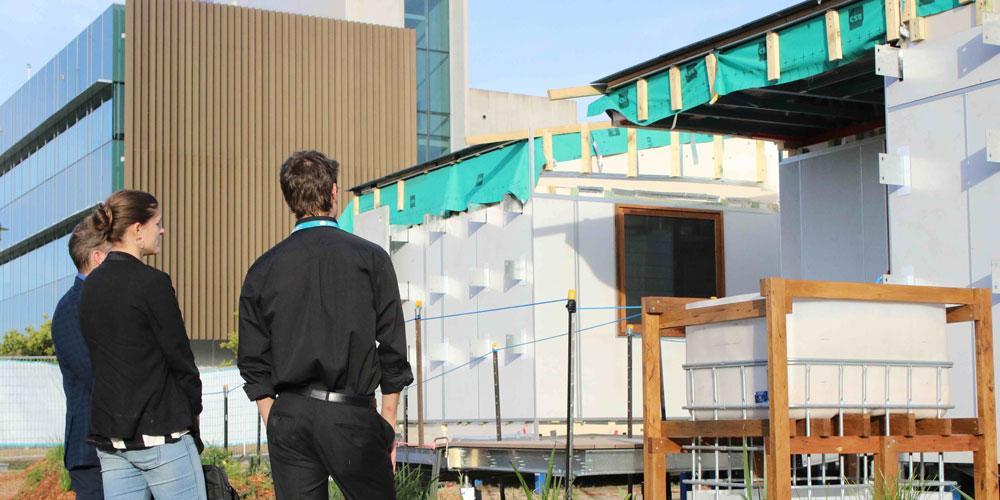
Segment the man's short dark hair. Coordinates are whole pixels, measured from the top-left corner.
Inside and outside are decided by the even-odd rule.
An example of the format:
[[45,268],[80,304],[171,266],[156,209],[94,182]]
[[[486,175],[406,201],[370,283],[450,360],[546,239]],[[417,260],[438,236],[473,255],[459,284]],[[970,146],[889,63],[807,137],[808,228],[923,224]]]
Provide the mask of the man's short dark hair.
[[87,219],[77,225],[71,235],[68,245],[71,258],[75,266],[79,272],[84,272],[88,270],[90,254],[95,250],[103,250],[111,246],[101,232],[92,227]]
[[331,191],[336,183],[339,166],[338,162],[327,157],[321,152],[311,150],[295,152],[282,164],[280,171],[280,183],[285,202],[298,219],[304,216],[330,212],[332,208]]

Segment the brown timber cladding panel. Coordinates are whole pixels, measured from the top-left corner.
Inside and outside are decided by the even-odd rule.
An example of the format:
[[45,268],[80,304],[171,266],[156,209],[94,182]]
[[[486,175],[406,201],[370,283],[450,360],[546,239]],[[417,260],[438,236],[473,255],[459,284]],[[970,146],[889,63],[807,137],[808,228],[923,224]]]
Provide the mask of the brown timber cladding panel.
[[294,150],[317,149],[340,161],[341,208],[348,206],[347,188],[416,163],[415,39],[413,31],[185,0],[129,0],[126,4],[126,66],[125,187],[150,191],[160,199],[166,231],[161,254],[150,263],[172,275],[189,333],[192,339],[223,340],[236,325],[234,314],[244,272],[257,257],[289,233],[293,220],[280,195],[278,166]]

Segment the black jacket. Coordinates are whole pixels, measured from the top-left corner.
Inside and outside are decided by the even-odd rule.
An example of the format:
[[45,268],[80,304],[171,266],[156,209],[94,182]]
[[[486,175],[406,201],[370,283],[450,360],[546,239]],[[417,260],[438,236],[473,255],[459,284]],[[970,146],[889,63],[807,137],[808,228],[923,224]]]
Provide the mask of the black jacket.
[[[361,396],[371,396],[380,385],[383,393],[398,393],[414,379],[407,358],[405,330],[396,277],[388,254],[375,244],[334,227],[313,227],[296,231],[263,255],[252,265],[244,281],[239,304],[239,339],[238,366],[246,383],[244,389],[251,401],[274,395],[288,388],[310,386]],[[300,220],[296,227],[312,221],[336,222],[330,217],[313,217]]]
[[110,252],[104,263],[88,276],[83,285],[80,304],[81,325],[90,351],[94,377],[90,440],[100,445],[110,438],[135,439],[142,435],[164,436],[183,430],[196,430],[196,417],[202,411],[200,378],[185,330],[175,293],[168,275],[145,264],[127,253]]
[[100,465],[94,446],[86,442],[86,437],[90,427],[91,407],[91,396],[93,384],[90,358],[80,326],[79,317],[79,297],[83,282],[78,276],[72,286],[59,301],[52,318],[52,338],[56,355],[62,376],[62,381],[66,399],[66,410],[64,444],[64,465],[69,470]]

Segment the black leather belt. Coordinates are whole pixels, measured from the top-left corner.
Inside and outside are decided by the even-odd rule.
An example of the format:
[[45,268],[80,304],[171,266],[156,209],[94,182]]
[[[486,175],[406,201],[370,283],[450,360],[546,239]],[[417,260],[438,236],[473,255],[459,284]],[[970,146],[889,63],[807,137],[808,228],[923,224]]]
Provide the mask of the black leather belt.
[[341,403],[364,408],[375,408],[375,401],[374,397],[366,397],[334,392],[311,388],[302,388],[300,389],[294,389],[289,391],[303,396],[328,402]]

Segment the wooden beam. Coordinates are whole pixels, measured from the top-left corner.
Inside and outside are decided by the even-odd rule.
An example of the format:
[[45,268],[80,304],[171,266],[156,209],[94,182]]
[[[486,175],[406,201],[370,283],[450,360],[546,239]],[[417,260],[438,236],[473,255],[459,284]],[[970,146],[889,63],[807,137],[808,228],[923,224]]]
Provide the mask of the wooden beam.
[[842,39],[841,35],[840,16],[837,10],[831,10],[826,13],[826,25],[827,39],[828,61],[837,61],[843,59]]
[[[804,436],[790,437],[790,449],[792,454],[862,454],[873,453],[877,455],[885,452],[898,457],[898,453],[932,452],[937,451],[950,452],[973,451],[979,448],[979,437],[967,436],[916,436],[912,437],[892,436],[873,436],[869,437],[853,436],[808,437]],[[893,474],[892,463],[880,464],[886,467],[886,477],[897,478]],[[894,472],[898,475],[898,464]]]
[[678,454],[683,452],[683,449],[681,445],[675,441],[667,438],[646,438],[644,445],[644,450],[648,450],[650,454],[662,455],[670,453],[671,454]]
[[646,79],[640,79],[636,82],[637,98],[637,121],[645,121],[649,118],[648,111],[648,85]]
[[543,132],[543,152],[545,160],[544,170],[552,170],[555,166],[555,162],[553,153],[552,134],[548,129]]
[[582,122],[580,127],[581,147],[581,157],[580,172],[583,174],[588,174],[592,173],[592,150],[590,130],[590,126],[589,122]]
[[952,433],[955,434],[982,435],[979,429],[979,422],[978,418],[956,418],[951,419]]
[[947,307],[946,312],[946,319],[947,323],[954,323],[972,321],[975,319],[974,314],[974,308],[970,305],[962,305],[960,306]]
[[898,1],[885,1],[886,34],[887,42],[894,42],[900,40],[900,31],[901,19],[900,6]]
[[676,131],[670,131],[670,176],[679,177],[683,175],[682,162],[682,154],[680,140],[680,133]]
[[665,318],[661,323],[661,328],[667,328],[692,326],[727,321],[764,317],[766,313],[766,302],[763,298],[758,300],[748,301],[688,309],[684,309],[681,316]]
[[790,469],[790,429],[788,417],[788,370],[786,316],[787,312],[785,280],[780,278],[766,278],[761,281],[761,294],[766,298],[767,326],[768,391],[769,401],[768,405],[770,426],[766,440],[767,500],[782,500],[791,498]]
[[1000,483],[998,483],[996,413],[996,399],[994,373],[993,335],[992,318],[992,295],[990,290],[980,288],[973,291],[975,301],[974,308],[977,319],[974,323],[975,363],[977,411],[979,421],[980,441],[981,448],[973,455],[973,475],[975,483],[975,498],[997,499],[1000,495]]
[[766,143],[762,140],[755,140],[755,155],[756,177],[757,182],[762,183],[766,181],[767,173]]
[[683,100],[681,76],[679,68],[677,66],[673,66],[668,69],[670,93],[670,102],[671,110],[676,111],[683,109]]
[[952,427],[952,420],[944,418],[939,419],[935,418],[931,418],[929,419],[920,419],[915,421],[915,430],[918,435],[932,435],[947,436],[953,434]]
[[714,52],[709,54],[705,57],[710,96],[710,104],[714,104],[719,97],[716,91],[717,63],[717,57]]
[[834,426],[831,418],[815,418],[808,419],[809,427],[809,431],[807,436],[806,427],[807,419],[794,420],[794,424],[791,428],[794,432],[795,436],[812,437],[829,437],[835,435],[833,430]]
[[634,128],[627,128],[627,177],[638,177],[638,158],[637,135],[637,130]]
[[714,135],[713,141],[714,179],[722,179],[724,175],[723,165],[724,155],[724,137],[720,135]]
[[661,435],[672,438],[691,438],[696,437],[713,438],[736,437],[763,437],[767,428],[767,420],[736,420],[714,421],[669,420],[661,422]]
[[373,197],[373,207],[377,209],[380,205],[380,191],[382,191],[378,188],[374,188],[372,191]]
[[767,72],[769,81],[776,81],[780,79],[781,75],[780,50],[780,40],[778,32],[768,32],[765,39],[767,56]]
[[945,304],[969,304],[974,301],[972,289],[921,286],[842,282],[831,282],[788,280],[786,284],[788,296],[796,298],[816,298],[834,300],[848,300]]
[[[516,131],[475,136],[466,136],[466,144],[473,145],[520,140],[526,139],[531,136],[531,131],[526,129]],[[534,130],[534,136],[539,137],[547,131],[554,135],[560,135],[579,132],[581,129],[582,123],[572,124],[543,128]],[[614,128],[614,125],[609,121],[605,122],[589,122],[587,127],[592,131]]]
[[360,197],[356,195],[353,199],[353,213],[357,216],[360,212],[360,208],[359,203]]
[[405,205],[405,180],[398,180],[397,183],[397,201],[396,205],[397,211],[402,211],[406,208]]
[[871,428],[871,419],[869,413],[845,413],[843,416],[843,428],[839,430],[839,433],[846,436],[859,436],[866,437],[872,435]]
[[593,85],[585,85],[565,88],[549,89],[547,92],[550,100],[561,100],[601,95],[603,94],[606,87]]
[[886,415],[881,415],[873,418],[873,425],[872,432],[876,435],[886,435],[905,436],[910,437],[917,434],[916,427],[916,421],[914,415],[909,413],[894,413],[889,415],[889,432],[886,432]]

